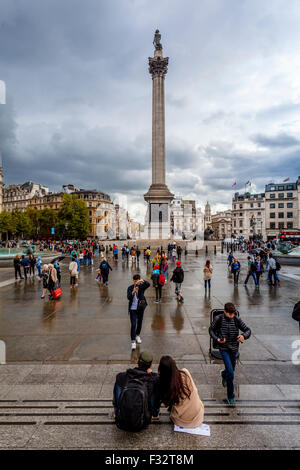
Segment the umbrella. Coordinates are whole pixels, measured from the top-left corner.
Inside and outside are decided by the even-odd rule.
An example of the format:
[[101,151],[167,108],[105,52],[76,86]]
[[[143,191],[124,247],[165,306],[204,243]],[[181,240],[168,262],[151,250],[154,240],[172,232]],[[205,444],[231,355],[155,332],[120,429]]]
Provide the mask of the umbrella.
[[51,262],[52,265],[55,261],[59,261],[58,262],[63,260],[65,258],[64,254],[63,256],[61,256],[54,258]]

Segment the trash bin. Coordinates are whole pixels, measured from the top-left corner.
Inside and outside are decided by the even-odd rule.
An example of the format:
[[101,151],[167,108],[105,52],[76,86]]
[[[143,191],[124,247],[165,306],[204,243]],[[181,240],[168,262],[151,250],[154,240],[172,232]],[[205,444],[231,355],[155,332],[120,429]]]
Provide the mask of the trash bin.
[[[219,348],[221,348],[220,347],[219,343],[210,336],[210,344],[209,353],[212,357],[223,360],[222,359]],[[216,316],[221,315],[224,311],[224,309],[212,309],[210,315],[210,325],[211,325]],[[236,316],[239,317],[239,313],[240,312],[236,311]],[[237,358],[238,356],[239,358],[239,352],[238,354]]]

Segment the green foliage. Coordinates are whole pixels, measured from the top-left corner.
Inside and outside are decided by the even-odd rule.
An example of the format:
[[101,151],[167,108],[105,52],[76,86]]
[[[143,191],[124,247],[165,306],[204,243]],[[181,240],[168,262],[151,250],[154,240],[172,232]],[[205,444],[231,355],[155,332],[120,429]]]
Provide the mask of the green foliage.
[[5,234],[6,239],[10,238],[8,237],[9,233],[13,232],[14,228],[14,223],[11,212],[6,211],[2,211],[0,214],[0,233]]
[[28,207],[25,212],[17,211],[12,212],[4,211],[0,213],[0,231],[7,239],[14,237],[25,239],[31,238],[38,239],[51,237],[51,228],[55,227],[55,235],[61,238],[78,239],[85,239],[91,230],[91,225],[89,221],[89,213],[84,201],[80,200],[76,195],[65,194],[63,197],[63,204],[59,211],[49,208],[39,210],[32,207]]
[[91,225],[89,219],[89,213],[87,208],[83,200],[79,199],[76,194],[69,194],[65,193],[63,197],[63,201],[62,206],[58,213],[58,221],[56,226],[57,230],[57,234],[62,238],[77,239],[85,239],[91,230]]

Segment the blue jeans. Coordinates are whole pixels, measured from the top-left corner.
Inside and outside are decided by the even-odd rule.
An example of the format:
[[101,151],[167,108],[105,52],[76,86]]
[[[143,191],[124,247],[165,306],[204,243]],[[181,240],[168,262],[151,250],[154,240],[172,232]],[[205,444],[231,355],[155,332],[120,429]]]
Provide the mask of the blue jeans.
[[130,310],[131,331],[131,341],[135,341],[136,340],[136,336],[139,336],[142,328],[142,324],[143,320],[144,310]]
[[[115,414],[117,413],[118,403],[120,395],[122,391],[121,387],[116,383],[115,382],[113,393],[113,403]],[[156,397],[153,393],[151,396],[151,412],[152,416],[157,417],[159,413],[161,407],[155,408],[155,403],[157,402]]]
[[211,286],[211,279],[209,279],[204,281],[205,285],[205,290],[207,287],[207,283],[210,290]]
[[225,379],[227,383],[227,395],[228,399],[230,399],[234,398],[234,372],[236,364],[237,354],[237,352],[232,352],[220,350],[220,353],[222,357],[225,366],[225,370],[222,371],[222,375],[223,379]]
[[90,258],[88,258],[88,266],[91,266],[92,264],[92,259]]
[[257,285],[258,285],[256,277],[254,272],[250,271],[245,280],[244,284],[247,284],[250,276],[252,276],[254,280],[256,286]]

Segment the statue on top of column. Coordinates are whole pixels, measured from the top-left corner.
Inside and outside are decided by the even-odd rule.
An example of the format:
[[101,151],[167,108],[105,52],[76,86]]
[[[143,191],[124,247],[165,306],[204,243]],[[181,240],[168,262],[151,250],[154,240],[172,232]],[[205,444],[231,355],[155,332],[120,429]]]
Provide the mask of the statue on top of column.
[[161,37],[161,33],[160,35],[158,28],[155,32],[153,43],[154,47],[155,45],[155,50],[162,50],[162,44],[160,43]]

